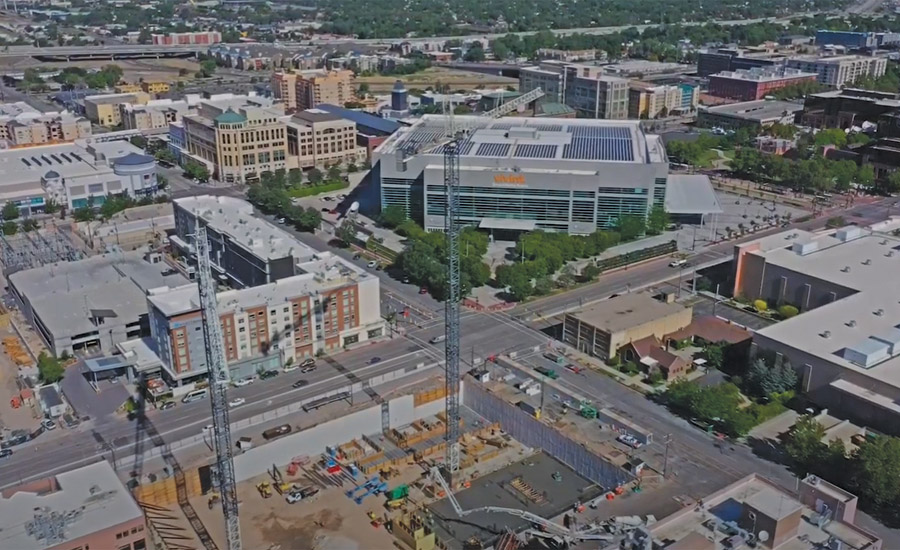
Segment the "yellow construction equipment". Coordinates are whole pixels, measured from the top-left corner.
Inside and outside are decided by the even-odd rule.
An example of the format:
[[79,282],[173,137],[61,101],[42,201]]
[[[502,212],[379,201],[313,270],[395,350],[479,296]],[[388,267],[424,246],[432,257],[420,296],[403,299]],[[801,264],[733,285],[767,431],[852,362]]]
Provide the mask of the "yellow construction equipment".
[[272,495],[272,491],[270,483],[265,481],[260,483],[255,486],[259,492],[264,499],[270,498]]

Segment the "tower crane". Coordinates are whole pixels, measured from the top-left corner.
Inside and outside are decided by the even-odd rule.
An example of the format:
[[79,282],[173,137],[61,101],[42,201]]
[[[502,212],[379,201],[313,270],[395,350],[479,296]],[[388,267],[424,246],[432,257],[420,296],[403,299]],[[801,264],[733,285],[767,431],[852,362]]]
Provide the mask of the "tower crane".
[[[459,189],[460,178],[459,167],[460,158],[459,145],[465,134],[464,130],[457,130],[453,115],[453,106],[444,101],[443,108],[446,119],[445,137],[438,145],[438,150],[443,149],[444,173],[444,186],[446,195],[445,234],[447,241],[447,281],[448,287],[445,304],[445,411],[448,424],[445,433],[445,444],[446,448],[445,469],[448,479],[452,484],[452,477],[458,472],[460,459],[459,438],[460,421],[459,404],[460,373],[459,369],[460,351],[459,337],[460,333],[460,310],[461,294],[459,249],[460,217],[459,206],[460,202]],[[509,113],[521,106],[537,100],[544,95],[542,88],[537,88],[484,114],[483,118],[494,119]]]
[[214,281],[211,268],[206,226],[201,226],[198,218],[195,234],[195,243],[198,265],[198,283],[201,308],[203,334],[206,353],[210,397],[213,423],[213,437],[216,452],[215,479],[219,492],[225,521],[227,545],[228,550],[242,550],[238,511],[238,505],[228,407],[227,394],[229,375],[224,349]]

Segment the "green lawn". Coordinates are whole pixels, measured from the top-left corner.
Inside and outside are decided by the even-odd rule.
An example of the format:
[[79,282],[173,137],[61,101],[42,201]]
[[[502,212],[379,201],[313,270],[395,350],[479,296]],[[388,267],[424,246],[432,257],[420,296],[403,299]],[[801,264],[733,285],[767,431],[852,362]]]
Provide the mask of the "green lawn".
[[288,188],[288,193],[291,198],[297,198],[306,197],[343,189],[349,186],[349,183],[345,181],[339,181],[337,182],[328,182],[316,185],[303,185],[296,187],[292,187]]

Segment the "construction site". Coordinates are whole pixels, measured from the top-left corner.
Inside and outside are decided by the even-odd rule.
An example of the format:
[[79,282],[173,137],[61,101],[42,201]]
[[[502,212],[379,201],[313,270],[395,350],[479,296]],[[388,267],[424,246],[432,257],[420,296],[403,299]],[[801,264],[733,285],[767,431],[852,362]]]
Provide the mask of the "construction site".
[[[417,550],[440,548],[488,549],[499,542],[506,550],[515,549],[529,536],[558,546],[590,541],[607,544],[627,532],[618,521],[598,523],[580,515],[603,500],[612,500],[630,490],[641,491],[642,464],[616,464],[592,452],[585,444],[541,422],[544,388],[533,388],[534,377],[508,357],[504,368],[524,371],[518,390],[530,396],[541,395],[540,407],[495,396],[487,370],[473,371],[463,384],[461,373],[477,366],[475,358],[463,372],[460,357],[460,308],[461,304],[459,186],[460,133],[449,115],[444,135],[434,141],[444,152],[444,179],[448,194],[444,229],[448,244],[443,375],[430,381],[436,385],[394,396],[375,389],[373,382],[313,400],[317,417],[321,405],[338,414],[302,426],[282,423],[263,432],[262,445],[252,435],[243,435],[229,423],[227,389],[229,380],[205,226],[196,225],[197,269],[203,333],[209,375],[212,422],[204,431],[204,443],[216,453],[214,464],[200,463],[194,470],[176,463],[170,452],[161,478],[148,478],[141,462],[131,481],[136,499],[145,509],[152,529],[169,548],[189,548],[189,532],[206,548],[366,548],[395,546]],[[599,411],[574,394],[564,402],[581,402],[579,414],[587,421],[609,421],[616,417],[611,411]],[[367,394],[375,406],[353,406],[355,391]],[[485,119],[498,117],[518,107],[513,102],[486,114]],[[190,530],[173,523],[182,513]],[[652,435],[645,433],[639,436],[648,442]]]

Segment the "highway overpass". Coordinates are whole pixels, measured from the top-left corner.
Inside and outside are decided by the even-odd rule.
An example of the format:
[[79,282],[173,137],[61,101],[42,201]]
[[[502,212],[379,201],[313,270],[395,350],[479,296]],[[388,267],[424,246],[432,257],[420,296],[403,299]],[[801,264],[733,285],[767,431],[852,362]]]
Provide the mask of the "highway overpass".
[[210,45],[183,45],[175,46],[128,44],[129,45],[71,46],[38,48],[33,46],[8,46],[0,50],[0,57],[31,57],[45,62],[58,61],[101,60],[178,58],[192,57],[208,49]]

